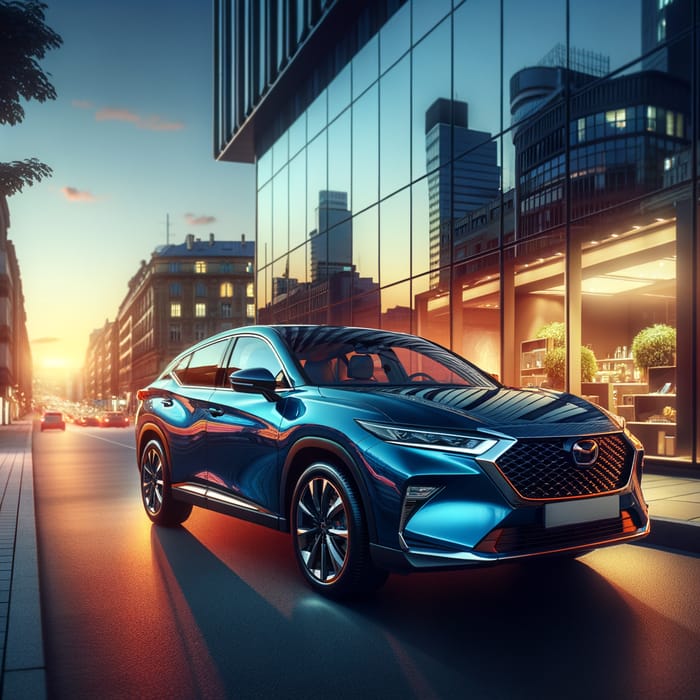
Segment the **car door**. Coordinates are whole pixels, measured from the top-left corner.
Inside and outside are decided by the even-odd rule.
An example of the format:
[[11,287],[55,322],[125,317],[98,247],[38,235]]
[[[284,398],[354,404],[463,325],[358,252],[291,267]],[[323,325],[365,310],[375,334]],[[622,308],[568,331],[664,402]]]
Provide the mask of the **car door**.
[[154,411],[168,426],[168,440],[170,447],[172,479],[174,483],[183,482],[208,484],[206,445],[206,429],[210,406],[209,400],[217,383],[221,383],[222,371],[221,363],[231,339],[223,339],[198,348],[183,358],[172,371],[175,386],[165,395],[154,399]]
[[279,513],[278,441],[281,416],[276,403],[267,400],[261,395],[235,392],[227,379],[237,369],[267,368],[276,376],[282,372],[282,366],[271,345],[263,337],[244,335],[237,338],[226,367],[224,385],[216,388],[209,400],[209,409],[207,419],[207,457],[210,486],[232,496],[236,506],[264,512]]

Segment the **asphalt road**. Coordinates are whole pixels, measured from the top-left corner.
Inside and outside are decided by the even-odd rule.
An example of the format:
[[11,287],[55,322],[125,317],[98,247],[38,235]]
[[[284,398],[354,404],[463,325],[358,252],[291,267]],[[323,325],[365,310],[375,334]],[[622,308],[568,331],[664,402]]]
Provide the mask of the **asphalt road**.
[[289,536],[196,508],[184,527],[171,530],[152,527],[140,505],[132,429],[69,427],[65,432],[34,433],[34,468],[40,575],[50,698],[365,698],[535,698],[696,699],[700,677],[700,558],[641,546],[626,545],[595,551],[579,561],[556,566],[510,565],[469,571],[393,577],[369,600],[347,604],[331,603],[308,590],[297,572]]

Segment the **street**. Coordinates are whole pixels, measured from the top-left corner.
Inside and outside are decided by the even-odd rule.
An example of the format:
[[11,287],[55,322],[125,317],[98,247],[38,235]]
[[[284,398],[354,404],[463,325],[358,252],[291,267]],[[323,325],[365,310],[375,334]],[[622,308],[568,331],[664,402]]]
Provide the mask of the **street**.
[[197,508],[183,527],[169,530],[152,527],[141,506],[132,429],[66,426],[66,431],[33,432],[33,450],[37,527],[49,697],[54,698],[377,698],[674,698],[695,698],[700,684],[700,558],[643,546],[624,545],[596,551],[575,562],[531,565],[511,564],[479,570],[391,577],[383,589],[367,600],[343,604],[330,602],[309,591],[297,570],[289,536]]

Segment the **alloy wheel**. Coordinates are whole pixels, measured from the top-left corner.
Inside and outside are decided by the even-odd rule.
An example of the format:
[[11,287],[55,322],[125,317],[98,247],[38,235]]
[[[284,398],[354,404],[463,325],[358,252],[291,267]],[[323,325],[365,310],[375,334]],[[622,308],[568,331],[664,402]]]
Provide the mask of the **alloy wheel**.
[[149,446],[143,460],[141,472],[141,483],[142,495],[145,507],[149,514],[155,516],[160,512],[163,502],[163,491],[164,487],[163,476],[163,462],[159,451],[152,446]]
[[322,584],[331,584],[341,575],[346,564],[348,556],[349,534],[347,510],[344,500],[336,486],[323,476],[316,476],[308,481],[304,486],[297,503],[296,535],[299,553],[309,575]]

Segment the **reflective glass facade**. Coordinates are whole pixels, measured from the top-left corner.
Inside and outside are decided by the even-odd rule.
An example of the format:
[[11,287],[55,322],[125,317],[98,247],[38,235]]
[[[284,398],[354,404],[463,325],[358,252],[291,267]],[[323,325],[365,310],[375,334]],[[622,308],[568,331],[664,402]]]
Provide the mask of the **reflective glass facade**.
[[587,396],[627,418],[652,458],[684,468],[697,463],[699,437],[698,384],[698,191],[699,17],[694,0],[338,0],[334,2],[217,0],[216,13],[215,150],[218,158],[257,163],[256,313],[258,322],[313,322],[364,325],[413,332],[447,345],[513,386],[546,385]]

